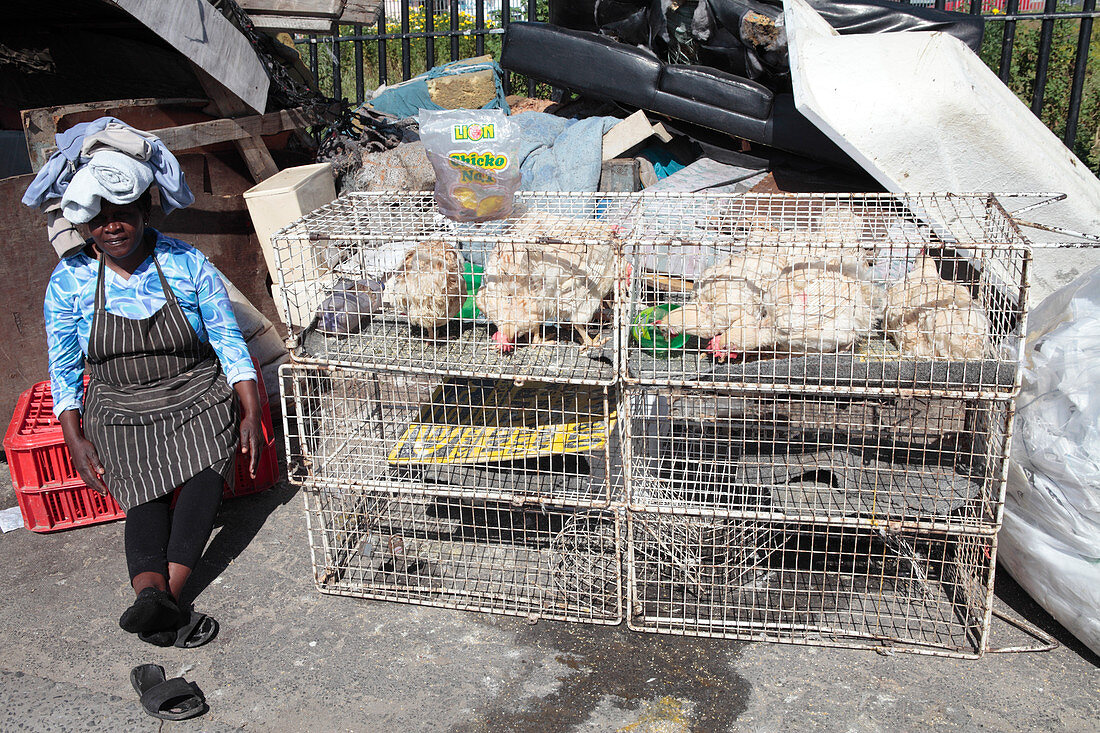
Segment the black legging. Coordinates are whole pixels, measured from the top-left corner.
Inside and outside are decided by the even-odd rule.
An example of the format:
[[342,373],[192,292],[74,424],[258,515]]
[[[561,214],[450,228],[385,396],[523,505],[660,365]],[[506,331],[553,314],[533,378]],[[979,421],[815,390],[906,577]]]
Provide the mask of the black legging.
[[132,507],[126,514],[125,531],[125,550],[130,579],[144,572],[155,572],[167,576],[167,563],[177,563],[193,570],[210,536],[223,493],[223,477],[209,468],[183,483],[174,510],[170,509],[172,494]]

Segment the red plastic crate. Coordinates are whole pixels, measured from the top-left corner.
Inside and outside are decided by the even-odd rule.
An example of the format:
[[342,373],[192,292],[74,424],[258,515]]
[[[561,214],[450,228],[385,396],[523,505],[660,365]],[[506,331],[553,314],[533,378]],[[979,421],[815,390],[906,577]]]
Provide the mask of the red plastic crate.
[[[85,485],[73,466],[64,441],[61,426],[54,415],[50,383],[46,381],[34,385],[20,396],[3,442],[13,483],[26,528],[40,533],[101,523],[123,518],[125,514],[111,496],[103,497]],[[246,458],[238,454],[236,459],[237,487],[231,492],[227,486],[223,498],[232,498],[260,492],[273,487],[277,480],[277,459],[270,407],[262,377],[257,366],[257,379],[262,411],[262,425],[265,448],[254,480],[248,476]]]
[[262,412],[263,450],[254,480],[248,474],[248,457],[238,453],[236,464],[236,488],[231,490],[228,485],[222,498],[232,498],[257,493],[272,488],[278,480],[278,469],[274,434],[269,401],[261,373],[257,365],[257,385],[260,397]]

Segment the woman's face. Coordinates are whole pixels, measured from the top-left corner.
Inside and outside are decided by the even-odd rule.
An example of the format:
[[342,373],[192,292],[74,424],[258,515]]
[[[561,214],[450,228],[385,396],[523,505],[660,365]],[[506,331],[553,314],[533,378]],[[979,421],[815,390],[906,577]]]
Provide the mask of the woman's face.
[[145,229],[145,218],[137,202],[123,205],[103,201],[99,214],[88,222],[91,236],[99,250],[105,253],[115,260],[123,260],[137,252],[143,241]]

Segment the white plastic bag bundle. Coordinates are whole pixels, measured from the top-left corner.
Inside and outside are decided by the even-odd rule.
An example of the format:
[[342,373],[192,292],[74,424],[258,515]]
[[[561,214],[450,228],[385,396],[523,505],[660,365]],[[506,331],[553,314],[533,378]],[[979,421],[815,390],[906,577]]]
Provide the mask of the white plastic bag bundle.
[[1100,653],[1100,267],[1049,296],[1031,312],[1024,353],[1024,377],[1018,407],[998,559],[1027,592],[1057,620],[1096,653]]

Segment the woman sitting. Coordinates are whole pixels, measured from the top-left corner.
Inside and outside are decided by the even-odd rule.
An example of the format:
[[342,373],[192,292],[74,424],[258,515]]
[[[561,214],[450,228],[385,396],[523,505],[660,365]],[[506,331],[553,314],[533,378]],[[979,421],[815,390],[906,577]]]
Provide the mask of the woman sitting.
[[[147,226],[152,199],[148,187],[117,194],[118,187],[85,178],[97,175],[90,165],[76,171],[68,189],[85,197],[78,205],[61,206],[73,224],[86,224],[90,238],[83,250],[62,260],[51,275],[44,307],[54,405],[76,470],[89,486],[104,494],[109,492],[125,511],[125,554],[136,601],[121,615],[119,626],[156,645],[199,646],[218,633],[214,620],[180,605],[181,593],[209,538],[226,481],[235,478],[235,451],[248,455],[250,472],[254,477],[262,447],[261,412],[255,372],[220,276],[202,253]],[[91,380],[82,401],[84,365]]]

